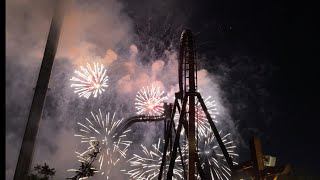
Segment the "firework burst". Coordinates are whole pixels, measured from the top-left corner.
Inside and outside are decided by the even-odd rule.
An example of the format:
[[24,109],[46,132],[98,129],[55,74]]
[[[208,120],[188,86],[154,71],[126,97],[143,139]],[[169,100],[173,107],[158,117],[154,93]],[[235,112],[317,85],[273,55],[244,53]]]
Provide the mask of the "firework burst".
[[[211,129],[211,127],[207,118],[206,117],[205,113],[203,110],[199,101],[197,101],[196,106],[196,127],[200,136],[205,136],[205,131],[207,131]],[[217,109],[215,101],[210,99],[212,97],[210,96],[204,100],[204,102],[211,117],[214,123],[217,123],[216,117],[219,113]]]
[[[227,180],[231,177],[231,171],[229,168],[226,160],[212,131],[206,131],[206,135],[201,138],[200,137],[199,150],[199,155],[202,161],[207,161],[208,164],[210,168],[210,172],[211,176],[212,179]],[[235,152],[236,146],[232,140],[230,140],[230,138],[231,134],[229,133],[223,136],[224,137],[221,136],[222,132],[220,130],[219,135],[223,138],[221,138],[226,148],[228,153],[231,157],[233,160],[233,164],[237,166],[237,162],[233,159],[239,155]]]
[[[231,176],[231,171],[229,168],[226,160],[212,131],[208,130],[210,131],[205,131],[205,136],[199,137],[198,145],[196,151],[198,152],[202,168],[209,167],[211,179],[225,180],[229,180]],[[236,147],[234,143],[230,138],[231,134],[229,133],[220,138],[226,147],[228,153],[233,160],[233,164],[237,166],[237,162],[233,159],[239,155],[235,151]],[[188,154],[189,148],[187,140],[183,140],[182,150],[186,153],[182,154],[186,164],[188,164]],[[201,179],[199,174],[196,174],[196,179]],[[220,130],[219,135],[221,136],[222,132]],[[209,163],[206,165],[204,164]]]
[[94,97],[97,97],[98,93],[100,94],[108,87],[107,83],[108,79],[108,77],[106,74],[106,70],[103,65],[98,63],[94,63],[94,68],[92,69],[90,64],[88,63],[87,62],[86,68],[82,66],[80,66],[81,71],[76,70],[75,73],[78,77],[73,77],[69,80],[75,82],[70,86],[75,88],[75,93],[78,93],[79,97],[83,97],[88,98],[93,94]]
[[[210,131],[211,129],[211,127],[207,118],[203,110],[199,101],[196,102],[195,112],[196,124],[195,122],[196,128],[200,136],[206,136],[206,131]],[[213,100],[211,100],[211,96],[210,96],[204,100],[204,102],[211,117],[214,123],[216,123],[218,122],[216,118],[219,113],[217,109],[217,106],[215,101]],[[177,127],[179,120],[179,113],[175,113],[174,119],[176,126]],[[187,103],[186,111],[188,111],[189,107],[189,106]],[[184,129],[182,129],[180,134],[184,134]],[[188,121],[188,116],[187,119]]]
[[163,96],[164,92],[165,91],[161,91],[159,87],[154,87],[153,84],[151,88],[147,87],[146,90],[144,87],[141,89],[140,90],[136,96],[136,103],[135,103],[137,111],[137,114],[142,115],[154,116],[158,116],[163,114],[164,110],[162,105],[164,100],[169,99],[165,96]]
[[126,133],[131,130],[127,130],[121,134],[118,138],[114,138],[117,133],[117,129],[121,123],[122,123],[123,119],[119,120],[115,120],[115,112],[112,117],[108,112],[104,117],[99,108],[99,114],[95,115],[91,112],[93,120],[86,118],[86,123],[82,123],[78,122],[79,128],[80,133],[73,135],[81,138],[81,143],[89,143],[89,146],[86,151],[80,153],[76,152],[78,155],[80,162],[86,162],[90,158],[89,154],[98,151],[99,153],[97,159],[99,164],[97,169],[101,175],[106,175],[107,179],[111,168],[117,164],[121,158],[126,158],[126,153],[131,142],[126,140]]
[[88,178],[93,176],[95,173],[99,172],[96,168],[92,166],[92,164],[95,160],[97,156],[101,149],[101,146],[99,146],[99,142],[94,140],[93,140],[89,143],[91,147],[88,148],[93,151],[92,153],[84,155],[79,154],[81,153],[76,153],[79,155],[76,157],[80,158],[81,166],[79,169],[69,169],[66,171],[72,171],[76,173],[76,175],[68,178],[66,179],[74,179],[72,180],[78,179],[80,180],[84,179],[88,179]]
[[[132,170],[127,171],[126,174],[130,175],[130,178],[142,180],[153,180],[158,179],[161,164],[162,160],[162,150],[160,149],[160,145],[163,140],[159,139],[158,144],[153,144],[151,150],[148,150],[145,146],[141,145],[143,153],[143,157],[136,154],[134,154],[132,158],[128,160],[132,168]],[[174,180],[183,179],[183,168],[180,156],[177,156],[174,169],[173,172],[173,177],[172,177]],[[168,170],[169,168],[170,157],[170,153],[167,153],[166,167],[165,170]],[[121,170],[125,172],[127,170]],[[163,173],[166,174],[166,172]]]

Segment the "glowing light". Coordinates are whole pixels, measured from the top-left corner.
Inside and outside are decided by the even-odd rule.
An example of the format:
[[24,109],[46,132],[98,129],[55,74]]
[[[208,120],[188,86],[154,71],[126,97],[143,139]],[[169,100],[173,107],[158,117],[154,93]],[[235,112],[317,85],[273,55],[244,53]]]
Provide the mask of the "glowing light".
[[[223,180],[226,179],[228,180],[231,176],[231,171],[222,152],[216,139],[212,131],[206,131],[206,136],[204,136],[200,138],[199,147],[199,156],[204,166],[204,161],[207,160],[208,164],[209,164],[211,177],[213,179],[219,179]],[[234,159],[234,157],[239,155],[235,152],[236,145],[235,147],[233,140],[230,140],[230,133],[228,133],[221,138],[226,148],[228,153],[231,157],[233,160],[233,164],[237,166],[237,162]],[[222,131],[221,130],[219,133],[220,137],[222,133]]]
[[[199,101],[197,101],[196,104],[195,110],[195,114],[196,124],[195,122],[197,133],[201,136],[206,136],[206,131],[210,131],[211,129],[211,127],[203,109]],[[204,100],[204,102],[207,108],[208,113],[209,113],[211,118],[214,123],[218,123],[217,119],[216,118],[219,113],[217,109],[217,106],[214,100],[211,100],[211,96],[210,96]],[[180,116],[178,112],[176,112],[174,118],[175,124],[177,128],[179,121],[179,116]],[[181,130],[181,135],[184,134],[184,129]],[[187,110],[188,112],[189,107],[188,103],[186,108]],[[188,116],[187,119],[188,121]]]
[[[152,150],[148,150],[145,146],[141,145],[143,153],[143,156],[142,156],[135,154],[133,155],[134,157],[128,160],[132,168],[132,169],[126,172],[126,170],[121,170],[127,173],[124,173],[130,175],[130,180],[131,178],[135,179],[139,179],[147,180],[158,179],[161,164],[162,160],[162,149],[160,149],[160,145],[163,140],[159,139],[158,144],[153,144],[152,146]],[[173,170],[173,175],[172,179],[176,180],[180,179],[184,179],[183,176],[183,167],[181,161],[181,157],[177,156],[175,163],[175,166]],[[169,168],[170,157],[170,153],[168,151],[167,153],[166,166],[164,169],[164,176],[168,173],[166,172]],[[165,180],[165,177],[161,178]]]
[[[211,130],[211,127],[203,109],[199,101],[197,101],[196,106],[196,127],[200,136],[205,136],[205,131]],[[216,118],[219,113],[217,109],[216,104],[214,100],[210,100],[211,96],[210,96],[204,100],[204,102],[207,108],[208,113],[209,113],[211,118],[214,123],[218,123],[218,121],[216,119]]]
[[[76,137],[80,137],[82,143],[88,143],[89,147],[85,151],[80,153],[76,152],[78,155],[79,161],[82,162],[88,161],[89,153],[96,151],[99,151],[97,158],[99,164],[97,169],[101,175],[104,175],[107,179],[110,173],[110,169],[114,166],[119,162],[121,158],[126,158],[126,153],[129,147],[132,142],[126,140],[126,133],[131,130],[127,130],[121,134],[116,139],[117,129],[124,119],[115,120],[115,112],[112,117],[109,112],[104,116],[99,108],[99,114],[95,115],[91,112],[93,120],[86,118],[85,124],[78,122],[79,128],[79,134],[75,134]],[[99,146],[99,141],[101,143]],[[99,149],[97,150],[97,146]]]
[[[217,109],[217,105],[215,101],[216,100],[211,100],[211,96],[207,97],[204,101],[204,102],[207,108],[208,112],[210,115],[213,121],[213,122],[218,123],[217,119],[216,121],[217,116],[219,113]],[[198,110],[199,111],[197,111],[199,115],[198,115],[201,119],[198,120],[203,121],[207,119],[199,101],[197,101],[196,106]]]
[[137,111],[137,114],[141,115],[156,116],[162,115],[164,111],[163,106],[163,104],[162,106],[164,100],[169,99],[165,96],[163,96],[164,92],[165,91],[161,91],[159,87],[154,87],[153,84],[151,88],[147,87],[146,90],[144,87],[141,89],[140,90],[136,96],[136,103],[135,103]]
[[79,97],[83,97],[88,98],[93,94],[94,97],[97,97],[98,93],[100,94],[106,90],[104,89],[108,87],[107,83],[108,79],[108,77],[106,74],[107,71],[102,64],[96,63],[94,63],[94,68],[92,69],[90,64],[88,63],[87,62],[86,68],[82,66],[80,66],[81,71],[76,70],[75,73],[78,77],[71,77],[73,78],[69,79],[75,83],[70,85],[75,88],[75,93],[78,93]]
[[[204,136],[199,137],[198,146],[196,151],[198,152],[202,168],[208,167],[210,170],[211,179],[225,180],[229,180],[231,177],[231,171],[222,152],[216,139],[212,131],[206,131]],[[239,165],[234,159],[234,157],[239,155],[235,151],[236,147],[234,144],[234,142],[229,139],[231,134],[229,133],[221,138],[227,150],[228,154],[231,156],[234,165]],[[185,153],[183,155],[184,162],[188,165],[188,154],[189,148],[187,140],[183,140],[182,148]],[[201,179],[199,174],[195,174],[197,179]],[[219,132],[220,137],[221,137],[222,131]],[[206,166],[205,162],[209,163]]]

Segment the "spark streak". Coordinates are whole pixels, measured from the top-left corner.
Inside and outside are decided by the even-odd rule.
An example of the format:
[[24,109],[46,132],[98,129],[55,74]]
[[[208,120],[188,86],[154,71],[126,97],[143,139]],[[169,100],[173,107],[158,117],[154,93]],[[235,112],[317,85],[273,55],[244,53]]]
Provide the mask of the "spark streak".
[[105,91],[105,88],[109,86],[107,85],[108,77],[106,74],[107,71],[102,64],[96,63],[94,63],[94,69],[92,69],[90,64],[88,63],[87,62],[86,68],[82,66],[80,66],[81,71],[76,70],[75,73],[79,77],[73,77],[69,80],[76,82],[70,86],[75,88],[75,93],[78,93],[79,97],[84,97],[88,99],[92,94],[93,94],[95,98],[97,97],[98,93],[100,94]]
[[[133,169],[130,170],[125,173],[131,176],[130,177],[130,178],[142,180],[148,180],[157,179],[159,175],[162,158],[162,149],[160,149],[161,139],[159,139],[158,144],[153,144],[152,146],[152,150],[148,150],[145,146],[141,145],[143,153],[145,153],[141,156],[136,154],[133,155],[134,157],[128,160],[128,161]],[[183,179],[183,170],[180,156],[177,156],[175,166],[173,172],[173,178],[174,180]],[[167,153],[167,161],[166,168],[164,169],[168,170],[169,168],[170,157],[170,153]],[[127,170],[121,170],[125,172]],[[166,172],[163,173],[166,174]]]
[[137,114],[141,115],[158,116],[163,114],[164,110],[162,106],[163,101],[169,98],[165,97],[167,96],[163,96],[164,92],[165,91],[161,91],[159,87],[154,87],[152,84],[151,90],[148,86],[146,90],[144,87],[141,89],[140,90],[136,96],[136,103],[135,103],[137,111]]
[[[206,135],[201,138],[200,137],[199,150],[199,155],[204,165],[206,160],[208,164],[209,165],[211,177],[212,179],[227,180],[231,177],[231,171],[222,152],[216,139],[212,131],[206,131]],[[231,157],[233,160],[233,164],[237,166],[237,162],[233,158],[239,154],[235,153],[235,150],[236,146],[235,146],[233,141],[228,137],[232,134],[228,133],[221,138],[226,148],[228,153]],[[219,132],[220,136],[221,136],[222,131]]]
[[101,142],[99,157],[97,158],[99,163],[98,168],[99,173],[107,178],[108,178],[110,172],[110,168],[114,166],[119,162],[121,158],[126,158],[126,153],[129,147],[132,142],[125,140],[126,134],[131,130],[127,130],[120,135],[118,139],[115,139],[115,135],[117,134],[117,129],[121,123],[122,123],[123,119],[115,120],[115,112],[112,117],[109,112],[104,116],[99,108],[99,114],[96,115],[91,112],[92,118],[90,121],[87,117],[85,123],[78,122],[80,134],[75,134],[76,137],[80,137],[81,143],[87,143],[91,144],[86,150],[80,153],[76,152],[78,156],[80,162],[86,161],[88,157],[88,154],[95,150],[92,144],[94,142]]
[[[200,136],[206,136],[206,131],[210,131],[211,129],[211,127],[207,118],[206,117],[205,113],[203,110],[199,101],[196,102],[195,110],[196,128]],[[208,96],[204,101],[204,102],[211,117],[214,123],[218,123],[217,119],[216,118],[219,113],[217,109],[217,106],[214,100],[210,100],[211,96]],[[174,119],[176,127],[177,128],[179,120],[179,113],[176,113],[174,117]],[[185,134],[184,133],[184,129],[181,130],[181,135]],[[186,112],[187,110],[188,112],[189,106],[187,103]],[[188,121],[188,116],[187,119]]]

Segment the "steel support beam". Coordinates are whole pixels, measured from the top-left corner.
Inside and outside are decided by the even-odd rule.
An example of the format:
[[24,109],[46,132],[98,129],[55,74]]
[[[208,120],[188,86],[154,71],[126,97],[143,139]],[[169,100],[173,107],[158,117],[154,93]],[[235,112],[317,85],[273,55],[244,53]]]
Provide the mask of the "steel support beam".
[[[200,159],[197,152],[196,154],[195,152],[195,160],[199,174],[200,174],[201,179],[210,180],[211,180],[211,177],[206,176],[201,166]],[[188,135],[188,125],[186,121],[184,121],[183,123],[183,127],[185,128],[186,135],[188,139],[189,136]]]
[[131,117],[128,119],[127,119],[125,124],[117,129],[117,134],[115,134],[114,139],[116,139],[117,140],[121,134],[127,130],[132,124],[140,122],[157,122],[166,121],[167,119],[167,117],[163,116],[146,116],[142,115],[144,116],[137,116]]
[[[188,129],[188,125],[184,118],[183,118],[184,116],[183,115],[186,110],[186,106],[188,98],[188,96],[185,96],[185,97],[182,104],[182,109],[180,114],[178,127],[176,133],[173,149],[172,150],[171,159],[168,172],[167,175],[167,180],[172,180],[174,164],[175,164],[176,155],[177,151],[177,147],[179,146],[180,135],[182,127],[182,125],[185,129],[186,134],[189,139]],[[197,168],[202,179],[208,179],[204,177],[206,176],[205,175],[201,167],[200,161],[199,157],[197,153],[195,153],[194,156],[195,161],[197,165]],[[192,177],[195,178],[195,172]],[[165,164],[163,163],[161,166],[162,166]],[[190,162],[190,157],[189,160]],[[190,176],[189,172],[188,173]],[[158,179],[159,180],[162,178]]]
[[63,5],[62,1],[58,0],[55,9],[50,28],[42,62],[41,66],[40,71],[35,89],[34,95],[27,123],[25,130],[23,139],[17,164],[14,176],[14,180],[26,180],[28,176],[31,165],[33,158],[34,148],[39,126],[40,120],[42,115],[43,107],[45,102],[46,94],[53,65],[58,45],[65,7]]
[[206,117],[207,118],[215,136],[220,147],[227,162],[232,173],[234,172],[233,163],[232,159],[229,155],[225,146],[223,143],[218,131],[211,117],[203,100],[200,94],[198,93],[197,92],[197,97],[200,103],[202,108],[205,113]]
[[177,99],[175,99],[175,102],[173,107],[173,111],[172,111],[167,131],[168,133],[166,134],[165,141],[164,150],[163,150],[161,166],[160,165],[160,170],[158,178],[158,180],[161,180],[162,178],[162,176],[164,168],[166,161],[166,154],[169,142],[169,139],[171,135],[171,130],[173,123],[173,121],[176,110],[178,103]]
[[196,150],[195,125],[195,97],[196,96],[192,95],[190,96],[189,97],[189,112],[188,135],[189,133],[188,139],[189,151],[188,153],[189,157],[189,161],[188,166],[189,164],[188,173],[188,180],[194,180],[195,178],[196,171],[195,170],[195,160]]
[[[189,149],[189,165],[188,174],[189,172],[188,180],[195,180],[195,173],[196,173],[195,169],[195,165],[196,145],[196,137],[195,130],[196,132],[195,125],[195,97],[192,93],[190,96],[189,94],[189,114],[188,112],[189,118],[189,124],[188,122],[189,127],[188,131],[189,135],[188,137]],[[190,40],[186,42],[189,44],[187,45],[189,51],[186,52],[186,58],[188,58],[189,68],[189,92],[193,93],[194,92],[196,91],[195,76],[196,69],[195,68],[195,56],[193,46],[193,36],[189,36]]]
[[172,152],[171,157],[169,168],[167,175],[167,180],[172,180],[174,164],[175,164],[176,155],[177,151],[177,147],[179,143],[181,130],[182,128],[182,121],[186,120],[183,117],[182,113],[185,112],[186,108],[187,101],[187,97],[185,97],[182,104],[182,110],[180,114],[178,127],[177,130],[176,134],[173,148]]

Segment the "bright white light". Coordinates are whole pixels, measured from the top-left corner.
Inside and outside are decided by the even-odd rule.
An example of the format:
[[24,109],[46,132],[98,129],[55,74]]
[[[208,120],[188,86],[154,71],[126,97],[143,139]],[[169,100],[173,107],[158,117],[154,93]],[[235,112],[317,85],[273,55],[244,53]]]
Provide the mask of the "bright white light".
[[108,178],[110,173],[110,168],[114,166],[119,162],[121,158],[126,158],[126,153],[129,147],[132,142],[126,140],[126,134],[131,130],[127,130],[120,135],[119,138],[115,138],[119,125],[122,123],[123,119],[117,120],[115,118],[115,113],[111,116],[109,112],[104,116],[99,108],[99,114],[94,115],[91,111],[92,118],[90,119],[86,118],[86,121],[82,123],[78,122],[79,128],[79,134],[75,134],[76,137],[80,137],[81,143],[88,143],[88,149],[80,153],[77,152],[80,163],[89,159],[88,154],[89,154],[96,150],[97,147],[101,147],[100,148],[97,158],[97,168],[100,174]]
[[165,91],[161,91],[159,87],[154,87],[153,84],[151,88],[147,87],[146,90],[144,87],[141,89],[140,90],[136,96],[136,103],[135,103],[137,111],[137,114],[142,115],[154,116],[158,116],[162,115],[164,111],[163,106],[163,102],[168,99],[167,97],[163,95]]
[[[206,136],[201,137],[199,140],[199,157],[200,157],[202,161],[206,159],[207,159],[210,166],[210,170],[211,178],[215,180],[215,176],[222,180],[226,179],[228,180],[231,176],[231,171],[222,152],[220,147],[218,148],[212,148],[219,146],[217,141],[212,131],[206,131]],[[237,164],[234,159],[235,156],[239,155],[233,151],[237,148],[229,138],[230,136],[230,132],[226,135],[221,138],[226,148],[228,153],[231,157],[233,160],[233,164],[235,165]],[[219,132],[220,137],[221,137],[222,131]]]
[[[125,171],[127,170],[122,170],[126,174],[130,175],[130,179],[139,179],[148,180],[157,179],[159,175],[161,163],[162,161],[162,150],[163,140],[159,139],[158,144],[153,144],[151,149],[146,149],[148,148],[143,145],[141,145],[143,154],[141,156],[137,154],[132,155],[134,156],[134,157],[128,160],[132,168],[131,170]],[[182,165],[180,156],[177,156],[173,172],[173,176],[172,178],[173,180],[184,179],[183,176],[183,167]],[[167,156],[165,169],[168,170],[169,168],[170,157],[170,153],[168,152],[167,151]],[[166,176],[166,172],[165,171],[162,180]]]
[[106,90],[104,89],[108,87],[107,83],[108,79],[108,77],[106,74],[107,71],[102,64],[96,63],[94,63],[94,69],[92,69],[90,64],[88,63],[87,62],[86,68],[82,66],[80,66],[81,71],[76,70],[75,73],[78,77],[73,77],[69,80],[75,82],[70,86],[76,88],[74,92],[78,94],[80,98],[81,97],[89,98],[92,94],[96,98],[99,92],[99,94],[100,94]]
[[[196,130],[200,136],[206,136],[206,131],[210,131],[211,129],[211,127],[203,109],[199,101],[196,102],[195,110],[196,126]],[[214,100],[211,100],[211,96],[210,96],[204,100],[204,102],[207,108],[208,113],[209,113],[211,118],[214,123],[218,123],[217,119],[217,115],[219,114],[217,107],[217,106]],[[175,123],[176,127],[177,128],[179,121],[179,116],[180,116],[178,112],[176,112],[174,118]],[[189,106],[187,103],[186,111],[188,111],[189,107]],[[182,129],[181,134],[181,135],[184,134],[184,129]],[[188,121],[188,116],[187,119]]]

